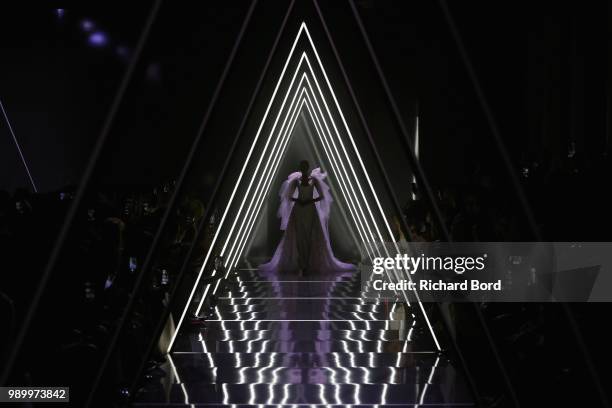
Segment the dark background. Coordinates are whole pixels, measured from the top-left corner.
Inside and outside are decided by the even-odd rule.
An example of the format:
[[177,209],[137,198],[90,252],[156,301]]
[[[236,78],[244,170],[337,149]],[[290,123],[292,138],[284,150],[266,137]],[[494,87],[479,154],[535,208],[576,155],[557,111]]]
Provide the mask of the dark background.
[[[451,10],[504,141],[517,167],[533,158],[545,157],[561,167],[571,141],[575,141],[577,156],[586,161],[605,152],[608,139],[607,116],[607,8],[604,3],[498,2],[470,1],[451,5]],[[143,2],[116,10],[65,10],[61,15],[54,9],[19,10],[2,13],[0,44],[3,54],[0,79],[1,97],[40,191],[53,191],[78,181],[145,18],[148,3]],[[111,141],[99,168],[105,183],[148,184],[174,178],[208,102],[247,6],[243,1],[213,3],[192,13],[164,4],[112,131]],[[462,183],[480,167],[493,174],[504,173],[489,126],[443,14],[436,2],[362,1],[357,3],[395,97],[408,124],[419,106],[422,162],[432,180],[442,183]],[[382,138],[379,148],[390,156],[386,162],[393,166],[395,145],[383,138],[394,132],[371,62],[359,37],[347,4],[322,2],[323,11],[332,22],[331,29],[362,104],[374,124],[373,131]],[[239,61],[222,100],[232,100],[217,111],[226,123],[235,123],[253,85],[284,11],[270,2],[261,2],[245,45],[239,52]],[[0,130],[2,168],[0,185],[9,191],[29,184],[4,120]],[[298,7],[317,33],[317,23],[310,4],[298,2]],[[108,42],[96,46],[87,41],[93,32],[103,32]],[[221,151],[227,147],[217,131],[209,140]],[[325,43],[320,41],[328,65],[335,65]],[[86,19],[94,24],[89,33],[82,27]]]
[[[420,161],[441,206],[447,205],[444,191],[456,191],[458,206],[443,208],[455,240],[490,240],[610,241],[609,182],[610,8],[605,2],[450,1],[450,12],[464,46],[466,61],[438,1],[357,0],[356,4],[412,139],[419,117]],[[21,381],[31,371],[36,379],[71,379],[86,391],[132,287],[133,277],[128,259],[133,256],[143,263],[163,212],[172,215],[147,271],[146,291],[138,300],[137,311],[148,318],[150,299],[160,294],[157,274],[166,267],[175,278],[191,238],[175,244],[189,206],[201,218],[216,182],[284,14],[287,2],[260,1],[215,107],[174,208],[166,208],[168,195],[152,188],[177,179],[202,120],[250,2],[231,0],[184,7],[166,2],[162,6],[120,106],[77,215],[45,291],[13,374]],[[18,188],[32,189],[5,120],[0,119],[0,189],[6,226],[1,233],[9,262],[20,266],[4,281],[10,294],[16,293],[17,325],[29,307],[33,282],[38,282],[70,202],[57,199],[58,192],[73,191],[85,169],[152,3],[143,1],[108,8],[7,10],[0,14],[0,96],[41,195],[11,194]],[[598,400],[594,373],[606,373],[610,365],[609,340],[601,330],[607,304],[572,305],[575,322],[559,304],[481,306],[523,401],[547,401],[553,393],[557,402],[578,403],[585,396]],[[326,0],[319,2],[400,204],[409,227],[425,239],[446,239],[432,226],[432,212],[419,207],[423,200],[411,201],[413,174],[397,123],[347,2]],[[382,179],[334,56],[311,2],[298,0],[231,162],[228,178],[235,179],[301,21],[306,21],[376,187],[383,191]],[[485,365],[494,363],[473,316],[458,306],[455,317],[460,339],[482,379],[500,384]],[[135,373],[135,361],[154,329],[135,324],[124,330],[113,363],[126,366],[121,378],[108,369],[103,384],[109,389]],[[102,315],[107,334],[92,335],[99,348],[81,355],[58,352],[75,337],[74,326],[89,331]],[[269,194],[275,194],[282,179],[303,157],[315,161],[304,145],[301,126]],[[278,236],[274,220],[275,200],[268,200],[268,217],[255,241],[255,251],[268,256]],[[102,291],[110,270],[120,277],[110,298],[96,299],[94,313],[77,305],[93,303],[84,298],[83,286]],[[124,246],[116,223],[107,223],[109,216],[127,224],[133,238]],[[512,178],[517,178],[536,223],[531,226]],[[215,206],[222,209],[233,184],[227,182]],[[34,210],[22,216],[14,206],[30,202]],[[87,220],[90,208],[103,215],[96,221]],[[194,275],[189,269],[184,290],[188,294]],[[510,234],[487,234],[492,224]],[[126,213],[124,205],[133,204],[136,213]],[[387,194],[382,205],[392,208]],[[344,231],[331,225],[337,237]],[[43,335],[48,348],[39,347]],[[54,370],[63,367],[64,378]]]

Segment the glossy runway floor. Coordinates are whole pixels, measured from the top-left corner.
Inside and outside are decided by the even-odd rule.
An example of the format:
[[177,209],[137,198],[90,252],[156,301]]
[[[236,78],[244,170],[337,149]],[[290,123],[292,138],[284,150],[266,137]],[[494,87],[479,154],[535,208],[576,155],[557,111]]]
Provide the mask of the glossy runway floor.
[[196,332],[187,330],[180,333],[161,377],[147,386],[134,405],[140,407],[181,406],[185,407],[310,406],[376,406],[380,407],[393,406],[471,406],[471,398],[466,384],[451,364],[436,352],[428,331],[402,303],[363,301],[358,274],[307,278],[277,278],[260,276],[255,270],[238,270],[228,285],[205,328]]

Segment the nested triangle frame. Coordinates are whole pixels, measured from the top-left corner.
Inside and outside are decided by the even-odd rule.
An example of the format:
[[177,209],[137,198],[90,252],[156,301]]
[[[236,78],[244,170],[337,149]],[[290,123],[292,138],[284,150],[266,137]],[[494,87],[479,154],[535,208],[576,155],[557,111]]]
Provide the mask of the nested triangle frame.
[[[353,226],[354,222],[349,219],[348,209],[338,186],[333,177],[327,179],[327,183],[330,189],[331,195],[339,211],[339,215],[342,219],[352,242],[359,250],[363,258],[364,252],[362,249],[362,240],[357,236],[358,234]],[[307,117],[308,107],[304,102],[300,109],[300,117],[302,124],[302,129],[306,137],[306,146],[314,156],[314,163],[318,163],[323,168],[331,168],[332,164],[329,160],[329,156],[324,156],[321,152],[322,146],[318,147]],[[258,217],[257,221],[244,249],[243,254],[247,258],[254,240],[257,234],[264,217]],[[269,200],[271,192],[264,196],[264,200]],[[310,123],[314,122],[314,116],[310,115]]]
[[[302,22],[299,29],[240,171],[211,242],[170,341],[167,351],[170,351],[192,302],[220,237],[225,237],[219,254],[223,259],[227,277],[240,260],[248,243],[279,166],[283,158],[299,117],[309,118],[323,154],[330,166],[338,187],[335,193],[340,196],[356,234],[364,249],[364,257],[395,256],[400,250],[367,170],[306,24]],[[287,89],[263,147],[253,156],[263,130],[291,61],[296,53],[298,43],[304,35],[310,50],[301,53]],[[439,342],[416,290],[413,295],[437,350],[441,350]],[[254,172],[249,178],[247,187],[237,195],[249,164],[257,158]],[[313,56],[326,91],[333,102],[329,105],[316,71],[313,67],[309,54]],[[211,286],[206,284],[196,311],[198,315]],[[395,245],[393,253],[384,245],[374,245],[388,241]],[[237,197],[241,198],[239,208],[230,212]],[[214,295],[217,291],[220,279],[212,289]],[[336,123],[333,112],[339,117],[340,127]],[[402,291],[403,298],[410,305],[407,295]],[[219,272],[213,268],[210,276],[214,276]],[[312,143],[316,145],[313,135],[309,134]],[[358,167],[354,167],[352,158],[356,159]],[[365,187],[361,184],[365,179]]]

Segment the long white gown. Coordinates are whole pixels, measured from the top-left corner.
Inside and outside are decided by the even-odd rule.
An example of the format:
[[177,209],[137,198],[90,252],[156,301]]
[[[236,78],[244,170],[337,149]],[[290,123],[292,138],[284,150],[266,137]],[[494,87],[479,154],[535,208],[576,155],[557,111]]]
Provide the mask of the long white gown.
[[[337,273],[355,270],[355,265],[342,262],[335,258],[329,240],[328,226],[329,212],[332,199],[328,187],[324,181],[326,174],[317,169],[312,170],[307,186],[300,183],[301,173],[292,173],[284,183],[280,193],[281,203],[278,214],[281,219],[281,229],[285,232],[270,262],[258,266],[260,271],[268,273],[297,273],[301,271],[306,275]],[[302,200],[316,199],[322,194],[322,199],[316,202],[303,205],[293,202],[291,198]]]

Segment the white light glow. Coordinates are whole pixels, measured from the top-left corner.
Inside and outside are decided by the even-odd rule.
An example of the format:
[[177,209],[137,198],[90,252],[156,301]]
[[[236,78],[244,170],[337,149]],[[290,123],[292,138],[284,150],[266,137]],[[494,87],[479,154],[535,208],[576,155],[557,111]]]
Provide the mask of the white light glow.
[[[271,130],[256,165],[254,174],[243,197],[221,251],[223,257],[231,242],[226,264],[228,274],[240,259],[262,206],[263,199],[268,193],[273,177],[279,166],[299,115],[303,106],[307,109],[325,152],[340,182],[339,186],[358,233],[363,241],[370,256],[381,252],[371,246],[376,241],[385,242],[369,202],[360,182],[363,178],[357,174],[315,73],[308,57],[304,51],[300,58]],[[191,292],[171,340],[167,351],[171,349],[188,310],[212,251],[220,234],[259,138],[298,42],[302,34],[306,34],[320,71],[335,105],[335,110],[340,118],[375,203],[379,218],[384,224],[390,241],[395,242],[394,236],[373,186],[369,175],[354,140],[316,48],[305,24],[302,23],[283,68],[238,178]],[[293,93],[292,101],[272,146],[268,152],[268,147],[273,136],[303,62],[307,65],[309,75],[302,75],[300,83]],[[418,294],[414,294],[438,351],[440,346]],[[197,309],[198,314],[205,298],[203,296]],[[265,157],[267,159],[260,173],[260,167]],[[308,87],[302,88],[301,84],[305,80]],[[245,204],[249,197],[250,201],[244,212]],[[254,191],[250,194],[255,181],[257,181]],[[407,296],[403,293],[405,301],[409,304]],[[310,77],[316,88],[311,87]],[[240,220],[238,231],[234,230]],[[320,99],[324,110],[319,103]],[[399,253],[397,245],[395,249]]]
[[260,135],[278,91],[286,72],[288,66],[297,45],[302,32],[306,28],[305,24],[302,24],[295,38],[288,56],[284,64],[283,68],[258,129],[251,145],[245,161],[231,195],[228,204],[225,209],[208,251],[187,301],[176,328],[171,338],[167,351],[169,352],[171,349],[188,310],[204,270],[226,218],[234,198],[252,154]]
[[[373,195],[392,242],[396,243],[393,234],[380,203],[360,154],[356,146],[355,142],[339,104],[317,50],[306,26],[303,22],[299,30],[304,32],[307,36],[328,88],[329,89],[339,114],[349,137],[352,145]],[[441,348],[432,326],[422,303],[417,292],[414,290],[414,295],[418,303],[422,313],[438,351],[441,351]],[[399,247],[395,243],[396,251],[400,253]],[[369,206],[366,200],[365,205],[369,211]],[[408,300],[404,292],[404,299],[408,302]],[[348,164],[352,167],[350,160]],[[382,238],[380,242],[384,242]],[[361,188],[359,184],[357,185]]]

